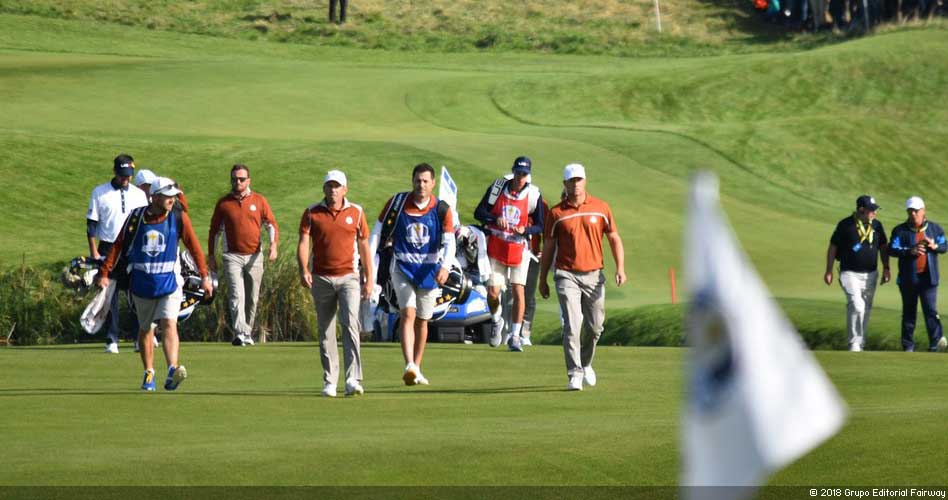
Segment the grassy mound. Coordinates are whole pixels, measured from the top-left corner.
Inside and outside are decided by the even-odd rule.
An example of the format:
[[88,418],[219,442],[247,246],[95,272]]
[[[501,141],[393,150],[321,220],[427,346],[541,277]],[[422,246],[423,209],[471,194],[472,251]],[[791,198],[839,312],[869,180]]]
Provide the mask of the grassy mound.
[[612,0],[533,0],[522,2],[459,0],[417,0],[410,2],[395,0],[360,0],[350,2],[347,25],[329,24],[326,2],[312,2],[244,0],[174,2],[135,0],[84,0],[65,3],[48,0],[13,0],[0,4],[0,12],[5,13],[113,23],[150,29],[245,39],[379,49],[423,51],[523,51],[568,54],[602,54],[626,56],[660,56],[759,51],[775,45],[788,48],[826,42],[826,37],[803,36],[795,41],[785,29],[771,25],[759,19],[750,2],[735,0],[704,2],[693,0],[662,0],[661,5],[662,33],[658,33],[653,2]]

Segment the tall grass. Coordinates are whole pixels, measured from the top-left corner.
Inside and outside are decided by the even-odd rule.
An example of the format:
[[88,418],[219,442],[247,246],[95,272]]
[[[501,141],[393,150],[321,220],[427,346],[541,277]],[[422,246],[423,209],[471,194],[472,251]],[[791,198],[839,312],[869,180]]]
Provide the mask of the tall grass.
[[[36,345],[75,343],[104,340],[105,329],[90,337],[80,326],[79,317],[94,295],[94,289],[73,290],[64,286],[60,279],[61,271],[22,263],[19,267],[0,270],[0,341],[9,337],[9,343],[19,345]],[[299,341],[314,339],[315,315],[309,291],[299,286],[296,262],[291,258],[281,258],[267,268],[261,290],[255,333],[272,341]],[[179,337],[186,341],[230,341],[233,335],[228,326],[227,297],[228,282],[224,281],[216,292],[215,300],[209,306],[198,306],[188,319],[179,323]],[[120,297],[120,327],[127,338],[134,338],[132,314],[125,299]]]
[[57,275],[49,269],[39,268],[22,263],[17,267],[0,270],[0,338],[16,344],[24,345],[66,343],[77,342],[86,335],[79,324],[79,317],[85,306],[85,296],[65,287],[60,283]]
[[613,0],[533,0],[518,2],[486,2],[474,0],[362,0],[351,2],[347,24],[339,25],[328,23],[326,2],[242,0],[172,2],[136,0],[80,0],[63,3],[53,0],[11,0],[0,3],[0,12],[69,19],[91,20],[160,30],[248,39],[377,49],[455,51],[529,51],[566,54],[604,54],[626,56],[657,55],[695,55],[712,53],[757,51],[773,43],[789,46],[804,46],[831,40],[826,36],[802,36],[797,40],[786,30],[757,19],[750,1],[741,0],[706,2],[691,0],[662,0],[662,33],[658,33],[653,2]]
[[[19,345],[60,344],[103,340],[105,331],[89,337],[80,326],[78,319],[93,293],[74,291],[63,286],[55,270],[22,264],[18,267],[0,272],[0,340],[11,333],[10,342]],[[296,263],[291,254],[285,254],[265,269],[254,334],[272,341],[308,341],[315,339],[316,319],[310,291],[300,286]],[[684,324],[687,305],[658,304],[632,308],[609,309],[600,345],[680,347],[686,344]],[[809,348],[816,350],[845,350],[848,346],[845,319],[845,301],[841,294],[838,301],[795,299],[779,299],[780,305]],[[227,293],[229,283],[223,281],[212,304],[198,307],[189,319],[179,324],[179,336],[184,341],[227,342],[234,337],[228,326]],[[872,311],[866,346],[868,350],[887,351],[900,350],[900,310],[876,306]],[[557,345],[563,341],[557,315],[541,312],[536,316],[533,328],[533,339],[537,344]],[[131,314],[122,298],[122,329],[131,336]],[[915,332],[919,350],[927,349],[928,343],[923,325]]]

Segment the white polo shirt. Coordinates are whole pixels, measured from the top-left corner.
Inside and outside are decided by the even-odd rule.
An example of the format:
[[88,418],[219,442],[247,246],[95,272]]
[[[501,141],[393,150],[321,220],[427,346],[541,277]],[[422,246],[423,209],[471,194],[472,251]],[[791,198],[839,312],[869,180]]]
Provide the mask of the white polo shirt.
[[130,184],[127,189],[115,189],[109,181],[94,188],[91,195],[86,218],[97,222],[96,239],[110,243],[115,241],[126,219],[131,211],[148,204],[147,196],[144,191]]

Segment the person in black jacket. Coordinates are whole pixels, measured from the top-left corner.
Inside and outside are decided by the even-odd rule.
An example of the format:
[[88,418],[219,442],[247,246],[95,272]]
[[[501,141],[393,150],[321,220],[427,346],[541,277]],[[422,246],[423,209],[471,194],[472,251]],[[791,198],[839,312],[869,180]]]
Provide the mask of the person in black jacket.
[[[343,24],[346,22],[346,18],[347,0],[330,0],[329,5],[329,19],[330,23],[335,22],[338,24]],[[335,15],[336,5],[339,4],[339,14],[338,21]]]
[[948,346],[948,342],[943,335],[942,327],[936,306],[939,277],[937,254],[942,254],[948,252],[948,244],[943,230],[939,225],[927,220],[924,201],[920,197],[914,196],[906,200],[907,221],[894,228],[890,240],[890,254],[899,258],[899,265],[898,283],[902,298],[902,347],[907,352],[915,351],[914,334],[917,312],[917,305],[920,298],[928,335],[930,351],[944,351]]
[[889,258],[887,251],[887,240],[883,226],[876,218],[876,212],[880,207],[870,195],[863,195],[856,199],[856,211],[851,215],[839,221],[828,245],[824,282],[831,286],[833,279],[833,263],[839,261],[839,283],[847,297],[847,326],[849,350],[858,352],[863,350],[867,333],[867,327],[878,278],[877,264],[880,258],[883,264],[882,285],[890,280]]

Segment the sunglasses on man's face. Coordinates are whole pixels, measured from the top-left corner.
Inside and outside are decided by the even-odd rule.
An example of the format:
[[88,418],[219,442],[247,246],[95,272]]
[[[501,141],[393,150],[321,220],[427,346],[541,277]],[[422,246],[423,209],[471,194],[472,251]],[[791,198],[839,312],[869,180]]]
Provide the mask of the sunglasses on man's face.
[[250,178],[248,177],[232,177],[231,180],[233,182],[239,182],[241,183],[246,181]]

